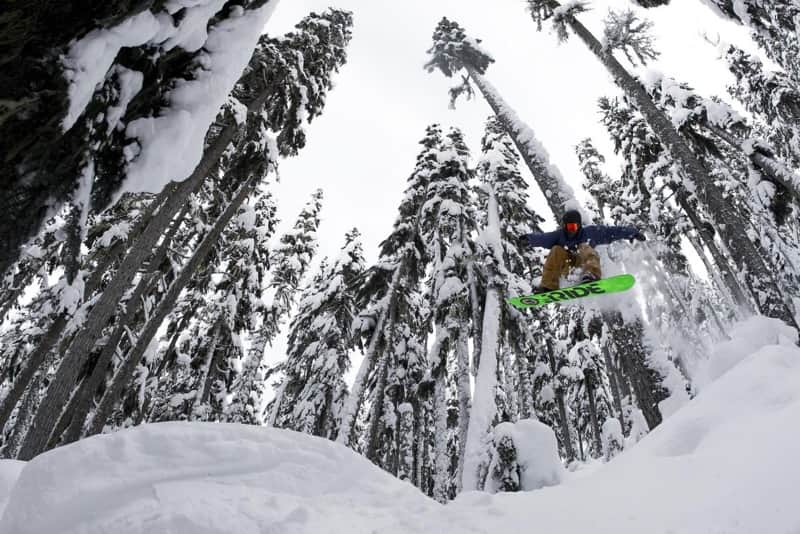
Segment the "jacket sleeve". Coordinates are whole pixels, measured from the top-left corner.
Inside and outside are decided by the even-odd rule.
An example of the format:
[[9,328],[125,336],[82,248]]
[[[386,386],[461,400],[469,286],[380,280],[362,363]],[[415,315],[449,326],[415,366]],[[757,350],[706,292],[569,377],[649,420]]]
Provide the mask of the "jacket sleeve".
[[630,226],[611,226],[595,225],[583,228],[589,235],[587,236],[592,245],[607,245],[619,240],[625,239],[629,239],[640,233],[636,227]]
[[527,242],[530,247],[546,248],[549,249],[558,243],[558,230],[553,232],[526,234]]

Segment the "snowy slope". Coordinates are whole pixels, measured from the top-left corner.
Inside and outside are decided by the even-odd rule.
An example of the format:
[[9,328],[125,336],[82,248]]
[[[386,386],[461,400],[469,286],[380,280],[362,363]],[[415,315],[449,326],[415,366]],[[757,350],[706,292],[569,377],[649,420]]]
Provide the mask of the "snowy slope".
[[[464,532],[631,533],[745,533],[800,534],[800,507],[797,502],[800,401],[800,350],[761,318],[761,342],[750,340],[754,352],[740,361],[730,355],[744,341],[736,336],[710,362],[715,379],[703,387],[699,395],[633,448],[599,468],[571,474],[563,484],[528,493],[492,495],[470,492],[444,507],[420,495],[411,485],[398,481],[338,444],[286,431],[234,425],[171,423],[148,425],[110,435],[98,436],[44,454],[25,465],[10,494],[0,528],[2,534],[171,532],[176,533]],[[9,485],[19,470],[19,463],[0,463],[0,479]],[[752,324],[741,329],[752,338]],[[727,359],[722,368],[716,360]]]

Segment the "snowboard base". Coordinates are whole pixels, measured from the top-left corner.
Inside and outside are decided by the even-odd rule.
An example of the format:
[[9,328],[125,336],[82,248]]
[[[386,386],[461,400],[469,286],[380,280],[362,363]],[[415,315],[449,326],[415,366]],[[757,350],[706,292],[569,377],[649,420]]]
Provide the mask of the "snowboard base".
[[506,299],[508,303],[520,309],[525,309],[598,295],[622,292],[632,288],[636,280],[629,274],[623,274],[556,290]]

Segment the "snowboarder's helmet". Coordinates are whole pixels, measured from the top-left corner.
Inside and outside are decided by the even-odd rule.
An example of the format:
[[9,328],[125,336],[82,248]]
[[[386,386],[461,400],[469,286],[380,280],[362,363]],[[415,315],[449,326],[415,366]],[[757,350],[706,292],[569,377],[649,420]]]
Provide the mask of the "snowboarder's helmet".
[[580,212],[576,210],[569,210],[564,213],[562,220],[562,225],[566,232],[570,233],[576,233],[580,228],[582,224],[582,218]]

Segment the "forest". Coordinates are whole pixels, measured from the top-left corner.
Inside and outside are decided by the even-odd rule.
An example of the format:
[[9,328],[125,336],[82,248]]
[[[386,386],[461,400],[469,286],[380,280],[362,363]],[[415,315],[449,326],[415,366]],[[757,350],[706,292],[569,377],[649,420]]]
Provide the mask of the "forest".
[[[335,7],[306,14],[288,34],[272,35],[268,22],[279,0],[110,0],[93,4],[8,1],[0,17],[0,458],[26,461],[81,440],[149,423],[183,421],[272,427],[313,435],[345,446],[442,504],[467,491],[515,492],[529,489],[518,465],[526,442],[513,430],[520,421],[537,421],[534,432],[551,432],[563,465],[611,459],[633,447],[698,394],[698,367],[718,345],[733,339],[734,324],[759,315],[800,331],[800,4],[775,0],[697,0],[722,18],[747,28],[760,53],[756,56],[733,44],[715,43],[733,81],[724,95],[700,94],[689,80],[635,70],[660,56],[647,10],[682,10],[681,1],[630,0],[626,9],[608,12],[601,34],[580,22],[591,6],[587,0],[527,0],[518,6],[533,32],[545,32],[556,42],[580,42],[619,90],[597,101],[597,114],[615,154],[603,154],[595,138],[576,138],[573,152],[583,176],[567,181],[530,124],[492,83],[493,51],[448,13],[431,29],[429,48],[412,51],[431,76],[450,79],[454,123],[467,99],[483,100],[492,110],[479,143],[471,147],[460,127],[433,122],[417,133],[417,158],[407,162],[405,189],[375,258],[367,257],[359,227],[341,236],[337,255],[319,257],[321,213],[335,177],[320,177],[319,187],[282,232],[275,189],[282,161],[304,157],[304,149],[348,59],[358,14]],[[505,300],[534,291],[548,251],[529,247],[523,237],[577,209],[587,223],[636,227],[647,240],[599,248],[605,274],[636,273],[636,292],[520,311]],[[264,357],[280,336],[286,336],[286,352],[277,364]],[[547,204],[533,208],[533,189]]]

